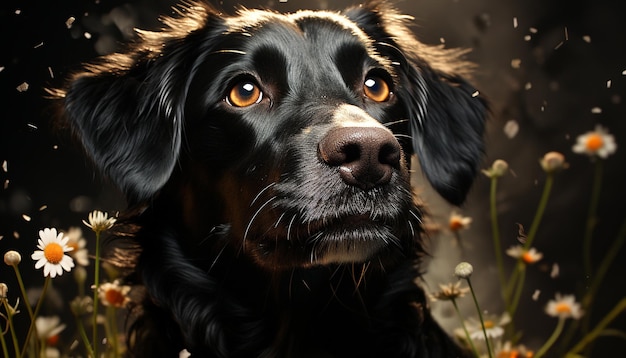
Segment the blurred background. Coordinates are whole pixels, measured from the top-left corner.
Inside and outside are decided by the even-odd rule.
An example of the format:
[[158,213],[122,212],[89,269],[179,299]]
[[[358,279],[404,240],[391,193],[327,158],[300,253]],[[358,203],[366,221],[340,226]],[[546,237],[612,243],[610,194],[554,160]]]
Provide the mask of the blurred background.
[[[534,246],[545,255],[542,261],[527,270],[527,284],[520,303],[518,328],[524,330],[523,343],[536,350],[553,330],[557,320],[546,316],[542,309],[555,293],[576,294],[579,300],[589,283],[582,270],[582,241],[591,193],[594,166],[588,157],[571,152],[577,136],[601,124],[615,136],[619,150],[605,161],[602,188],[592,246],[593,263],[597,266],[604,258],[626,217],[626,155],[620,144],[626,143],[626,2],[609,0],[417,0],[396,2],[400,10],[415,17],[414,31],[421,42],[473,49],[467,58],[479,65],[473,83],[491,103],[492,113],[488,127],[485,169],[496,159],[506,159],[512,171],[499,182],[498,203],[503,249],[517,243],[518,222],[529,228],[546,178],[537,161],[547,152],[555,150],[564,154],[571,167],[558,175]],[[41,286],[41,272],[30,272],[30,255],[35,249],[38,230],[48,226],[63,229],[79,225],[94,208],[112,213],[125,209],[121,195],[98,175],[65,133],[58,133],[51,125],[52,114],[42,88],[61,84],[64,77],[81,63],[116,50],[120,44],[134,37],[133,28],[160,29],[159,15],[172,13],[173,0],[5,1],[0,6],[0,232],[0,252],[12,249],[20,251],[25,261],[21,265],[28,285]],[[437,290],[439,283],[454,282],[453,269],[460,260],[469,261],[476,268],[472,281],[482,308],[496,315],[503,312],[492,245],[489,212],[489,179],[480,175],[465,206],[453,209],[429,191],[424,179],[417,176],[433,220],[444,228],[430,237],[429,249],[432,254],[424,281],[428,290]],[[626,248],[621,248],[596,297],[591,322],[598,322],[626,293]],[[212,1],[229,14],[238,6],[270,8],[291,13],[300,9],[340,9],[358,2],[333,0],[287,1]],[[626,356],[626,339],[600,336],[590,357]],[[471,227],[461,233],[462,249],[445,227],[452,209],[473,219]],[[61,288],[72,280],[70,276],[55,280],[59,301],[48,306],[49,313],[63,313],[72,295]],[[439,301],[432,306],[443,325],[450,331],[459,325],[451,305]],[[0,280],[15,288],[13,272],[7,267],[0,269]],[[610,326],[626,331],[626,314],[622,314]],[[470,299],[463,299],[463,309],[472,315]],[[555,262],[559,268],[558,278],[550,275]],[[515,262],[505,257],[508,270]],[[541,295],[532,298],[537,289]]]

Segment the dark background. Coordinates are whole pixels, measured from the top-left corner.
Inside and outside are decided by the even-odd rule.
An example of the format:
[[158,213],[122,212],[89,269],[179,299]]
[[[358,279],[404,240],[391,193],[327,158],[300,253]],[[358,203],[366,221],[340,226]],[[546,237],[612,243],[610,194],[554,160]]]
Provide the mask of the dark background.
[[[518,222],[529,228],[545,179],[537,160],[552,149],[564,153],[571,167],[559,175],[535,245],[544,255],[543,264],[528,269],[528,282],[520,311],[525,343],[536,349],[549,334],[557,321],[543,314],[543,306],[557,292],[582,294],[586,281],[582,273],[582,238],[590,194],[593,166],[587,157],[570,152],[576,137],[602,123],[616,138],[619,150],[604,163],[604,179],[593,246],[594,263],[601,261],[626,216],[625,155],[621,145],[626,139],[626,75],[626,2],[609,0],[566,1],[562,0],[409,0],[396,3],[400,10],[416,17],[415,32],[422,42],[474,49],[467,57],[479,65],[474,83],[491,102],[492,112],[487,135],[488,148],[484,168],[496,159],[506,159],[514,173],[502,179],[498,200],[504,248],[515,243]],[[115,212],[125,207],[120,194],[97,175],[65,133],[57,133],[51,126],[52,113],[42,88],[61,84],[64,76],[80,63],[115,50],[120,43],[133,37],[133,28],[156,29],[161,26],[156,20],[160,14],[171,14],[172,1],[99,1],[56,1],[2,2],[0,13],[0,163],[7,161],[7,170],[0,169],[0,250],[18,249],[25,260],[20,266],[33,287],[42,285],[41,273],[30,272],[30,254],[35,250],[37,231],[42,228],[78,226],[92,209]],[[452,271],[458,260],[467,260],[476,266],[473,282],[483,308],[496,314],[501,311],[491,239],[488,206],[489,180],[480,176],[462,212],[473,217],[472,229],[463,233],[464,251],[459,250],[446,233],[432,237],[431,250],[435,256],[425,280],[430,289],[453,280]],[[622,248],[596,299],[592,323],[603,317],[626,293],[626,249]],[[325,0],[321,1],[224,1],[212,3],[231,13],[234,5],[270,7],[284,12],[307,8],[338,9],[357,2]],[[592,357],[626,356],[626,341],[618,338],[599,338]],[[450,207],[426,192],[434,220],[445,223]],[[445,303],[432,305],[446,327],[456,327],[456,318]],[[18,294],[11,269],[0,269],[0,281],[9,283],[12,301]],[[504,124],[511,119],[519,123],[519,132],[511,139],[503,133]],[[562,274],[554,280],[548,276],[552,263],[558,263]],[[54,281],[57,287],[72,286],[68,274]],[[624,313],[611,327],[626,330]],[[48,313],[67,313],[67,307],[51,305]],[[536,288],[543,291],[538,301],[529,298]],[[64,24],[70,16],[77,18],[70,30]],[[20,93],[16,88],[26,81],[30,89]],[[68,302],[73,297],[66,291],[58,296]],[[512,60],[520,60],[519,69],[512,66]],[[592,108],[600,108],[602,113],[592,113]]]

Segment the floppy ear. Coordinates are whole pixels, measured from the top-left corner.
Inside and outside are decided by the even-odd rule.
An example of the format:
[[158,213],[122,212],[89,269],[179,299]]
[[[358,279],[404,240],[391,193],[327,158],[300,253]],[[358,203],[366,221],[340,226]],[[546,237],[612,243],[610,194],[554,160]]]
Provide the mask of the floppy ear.
[[93,64],[86,65],[83,72],[77,74],[69,80],[67,88],[53,92],[63,103],[64,116],[70,127],[98,168],[124,192],[131,203],[149,198],[162,187],[169,178],[179,156],[183,126],[185,100],[188,88],[200,56],[195,53],[201,51],[187,41],[186,37],[197,36],[211,37],[208,32],[198,33],[211,21],[217,24],[216,16],[210,20],[212,9],[197,6],[186,9],[189,13],[185,20],[164,19],[167,29],[161,32],[138,31],[139,37],[137,42],[124,51],[103,57]]
[[419,159],[422,169],[429,181],[439,194],[451,203],[457,205],[463,202],[476,175],[484,152],[483,136],[487,111],[486,101],[479,96],[477,91],[464,79],[469,75],[470,66],[459,58],[467,51],[459,50],[449,50],[424,44],[417,40],[407,26],[408,21],[413,21],[411,17],[400,14],[382,1],[372,1],[363,6],[346,11],[346,15],[358,24],[374,41],[374,46],[382,55],[391,59],[395,66],[400,85],[396,89],[396,94],[404,106],[409,117],[413,148]]

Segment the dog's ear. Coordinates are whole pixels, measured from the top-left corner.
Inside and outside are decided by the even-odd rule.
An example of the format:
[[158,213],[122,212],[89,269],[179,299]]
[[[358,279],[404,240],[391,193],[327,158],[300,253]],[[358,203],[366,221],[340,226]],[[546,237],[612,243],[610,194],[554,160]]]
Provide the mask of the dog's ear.
[[413,148],[419,159],[422,169],[429,181],[439,194],[451,203],[457,205],[463,202],[476,175],[484,153],[484,141],[483,137],[487,110],[487,103],[466,80],[471,71],[471,66],[459,59],[467,51],[459,50],[450,50],[424,44],[417,40],[407,25],[412,18],[398,13],[395,9],[391,8],[383,1],[372,1],[364,5],[347,11],[346,15],[374,40],[374,46],[382,55],[391,59],[395,64],[400,85],[396,90],[396,94],[404,106],[409,117]]
[[188,14],[184,20],[164,19],[167,29],[160,32],[138,31],[138,40],[125,50],[100,58],[94,63],[85,65],[83,71],[74,75],[64,89],[50,91],[60,100],[65,123],[69,126],[97,167],[124,192],[131,203],[148,199],[163,186],[170,176],[176,164],[181,147],[185,99],[198,57],[198,49],[187,38],[193,36],[210,36],[209,31],[201,31],[220,22],[210,8],[194,5],[193,9],[187,9]]

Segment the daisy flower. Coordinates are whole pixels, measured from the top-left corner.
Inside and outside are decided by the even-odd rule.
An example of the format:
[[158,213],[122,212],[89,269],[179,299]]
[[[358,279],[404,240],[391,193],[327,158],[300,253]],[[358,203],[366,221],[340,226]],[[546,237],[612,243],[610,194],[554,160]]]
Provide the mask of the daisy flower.
[[79,227],[70,227],[66,234],[69,239],[67,245],[73,249],[68,254],[75,260],[78,265],[85,266],[89,265],[88,255],[88,251],[86,248],[86,241],[83,236],[82,231]]
[[57,343],[59,338],[59,334],[66,328],[66,325],[61,323],[59,316],[52,316],[48,317],[40,316],[35,319],[35,324],[39,338],[46,341],[47,345],[53,346]]
[[453,211],[449,217],[448,226],[451,232],[457,232],[461,230],[469,228],[470,225],[472,221],[472,217],[465,217]]
[[97,210],[90,213],[88,217],[88,222],[83,219],[83,223],[97,233],[110,229],[116,221],[114,217],[109,218],[107,214]]
[[517,259],[521,259],[523,261],[527,264],[533,264],[537,262],[543,258],[543,254],[539,252],[534,248],[530,248],[529,250],[525,250],[521,245],[511,247],[505,251],[510,256]]
[[483,332],[481,322],[470,318],[467,323],[468,330],[470,331],[470,338],[475,341],[484,341],[485,337],[485,333],[490,340],[498,339],[504,335],[504,326],[508,324],[511,320],[509,315],[506,313],[499,317],[496,315],[486,315],[483,317],[485,332]]
[[594,130],[578,136],[576,144],[572,147],[572,151],[579,154],[586,154],[593,157],[596,156],[605,159],[616,151],[617,145],[613,135],[609,134],[608,130],[597,124]]
[[545,172],[550,173],[558,172],[569,167],[569,164],[565,160],[564,155],[558,152],[553,151],[545,154],[543,158],[539,161],[542,168]]
[[580,304],[575,301],[575,295],[566,295],[562,296],[558,293],[557,293],[554,300],[550,300],[547,305],[545,311],[549,315],[554,317],[565,318],[572,318],[577,319],[581,318],[584,313],[580,306]]
[[103,305],[108,306],[119,308],[124,307],[131,301],[127,294],[131,291],[131,287],[126,285],[121,285],[117,280],[112,283],[102,283],[98,288],[98,294],[101,301]]
[[501,348],[496,351],[496,358],[512,358],[514,357],[519,358],[534,358],[534,352],[528,349],[523,345],[513,346],[508,340]]
[[482,170],[483,174],[490,178],[497,178],[502,176],[505,175],[508,170],[509,167],[507,162],[503,160],[499,159],[498,159],[493,162],[492,166],[488,169]]
[[460,288],[461,281],[457,281],[455,284],[451,283],[445,285],[439,284],[440,289],[441,290],[431,295],[432,301],[443,300],[452,300],[460,297],[464,297],[465,294],[469,292],[470,289],[468,287]]
[[31,256],[32,259],[37,261],[35,265],[36,270],[43,267],[44,272],[44,276],[49,276],[53,278],[58,275],[61,276],[64,270],[69,272],[74,266],[73,259],[64,253],[71,251],[71,247],[67,246],[68,238],[63,236],[63,232],[57,234],[57,230],[53,228],[48,228],[39,231],[39,238],[37,247],[41,250],[36,250]]

